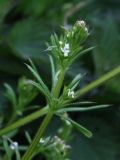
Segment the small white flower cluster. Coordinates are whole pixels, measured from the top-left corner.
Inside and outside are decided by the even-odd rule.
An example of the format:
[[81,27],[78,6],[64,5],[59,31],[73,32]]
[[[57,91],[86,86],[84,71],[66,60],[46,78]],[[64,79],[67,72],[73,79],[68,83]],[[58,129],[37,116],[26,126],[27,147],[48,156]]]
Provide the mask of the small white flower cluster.
[[79,24],[85,27],[85,30],[88,31],[87,26],[86,28],[86,23],[82,20],[83,21],[78,21]]
[[64,43],[62,41],[58,41],[60,42],[58,43],[62,45]]
[[72,96],[73,99],[74,97],[74,91],[70,91],[70,90],[69,88],[68,95],[69,96],[73,95]]
[[39,141],[40,143],[44,143],[45,142],[41,137]]
[[12,142],[14,143],[10,144],[10,147],[13,151],[17,146],[18,148],[18,142]]
[[[61,51],[64,53],[64,57],[68,57],[68,54],[70,51],[68,42],[67,45],[65,42],[65,45],[62,49],[61,47]],[[62,44],[61,40],[59,43]]]
[[65,121],[68,126],[72,124],[67,120]]
[[80,24],[85,26],[85,22],[82,20],[83,21],[78,21],[79,23]]

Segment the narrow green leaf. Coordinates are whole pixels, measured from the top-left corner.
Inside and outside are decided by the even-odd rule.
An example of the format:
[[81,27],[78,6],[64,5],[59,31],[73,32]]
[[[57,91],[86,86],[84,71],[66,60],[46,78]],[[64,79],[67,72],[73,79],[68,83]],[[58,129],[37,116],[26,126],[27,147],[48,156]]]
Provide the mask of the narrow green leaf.
[[31,59],[29,59],[29,61],[32,67],[37,74],[38,74],[38,72],[36,68]]
[[14,91],[10,85],[6,83],[3,85],[5,86],[7,90],[7,94],[6,92],[5,95],[11,102],[14,109],[16,109],[17,103],[16,96]]
[[41,92],[42,92],[42,93],[45,97],[46,98],[50,101],[51,101],[52,97],[51,99],[51,95],[47,94],[43,88],[37,83],[31,80],[27,81],[28,83],[34,86]]
[[23,118],[20,120],[5,128],[0,130],[0,136],[6,134],[6,133],[19,127],[26,124],[27,123],[28,123],[44,115],[47,113],[49,108],[48,107],[47,105],[45,108],[44,106],[44,108],[37,111],[29,115],[24,118]]
[[82,126],[71,119],[60,114],[56,114],[61,117],[62,117],[67,120],[77,129],[81,132],[86,136],[90,138],[92,137],[92,133],[88,130]]
[[[56,53],[57,50],[56,49],[58,46],[58,42],[57,44],[55,38],[52,34],[51,36],[51,40],[52,48],[51,52],[54,58],[57,59],[58,59],[58,57]],[[51,45],[50,48],[51,50]]]
[[65,99],[67,99],[68,95],[68,88],[69,87],[65,86],[64,85],[63,92],[60,96],[58,100],[57,99],[58,103],[57,108],[62,108],[63,104],[64,106]]
[[95,102],[84,101],[82,102],[77,102],[68,104],[64,104],[62,107],[62,108],[66,107],[70,107],[83,105],[93,104],[97,102]]
[[8,144],[7,137],[6,136],[2,136],[3,138],[3,144],[5,148],[6,153],[8,157],[8,160],[11,160],[11,155],[10,148]]
[[58,77],[61,71],[60,69],[59,71],[57,71],[54,77],[54,82],[52,86],[52,91],[51,92],[53,96],[55,93],[54,94],[58,80]]
[[56,46],[50,46],[47,42],[46,45],[48,48],[44,51],[50,51],[53,57],[56,59],[58,58],[56,52],[56,50],[54,50],[58,47]]
[[73,52],[72,50],[72,53],[70,57],[70,60],[74,59],[75,56],[80,53],[80,52],[83,48],[83,46],[80,46],[79,48],[79,44],[77,48],[76,46],[76,50],[75,48]]
[[58,46],[59,45],[59,41],[58,37],[56,33],[54,33],[54,38],[55,42],[57,45]]
[[[11,138],[12,137],[13,137],[17,134],[19,130],[17,129],[13,130],[11,132],[7,133],[7,137]],[[1,131],[1,130],[0,129],[0,131]]]
[[66,99],[68,91],[68,87],[66,86],[64,86],[63,91],[63,92],[59,98],[58,102],[59,100],[59,104],[60,104],[64,102],[64,99]]
[[96,46],[95,47],[91,47],[82,51],[79,53],[73,58],[71,63],[72,63],[81,56],[85,54],[95,48]]
[[56,46],[50,46],[44,51],[50,51],[58,47]]
[[51,64],[52,74],[52,87],[54,84],[55,72],[55,68],[53,60],[53,58],[49,55],[50,60]]
[[23,111],[33,110],[36,109],[40,109],[40,106],[36,105],[32,106],[30,106],[28,107],[23,109]]
[[21,160],[20,151],[19,153],[18,147],[15,147],[16,160]]
[[34,76],[38,81],[43,89],[44,91],[45,93],[46,91],[47,96],[48,94],[50,98],[50,93],[48,88],[44,83],[39,75],[34,71],[32,67],[26,64],[28,68]]
[[51,40],[52,46],[56,46],[55,39],[53,35],[51,35]]
[[31,137],[30,136],[27,131],[25,131],[25,135],[29,143],[29,145],[32,141]]
[[76,76],[75,77],[69,85],[68,88],[72,89],[72,90],[76,88],[76,87],[80,81],[82,77],[81,74],[79,74]]
[[65,27],[61,26],[60,26],[67,34],[68,32],[68,31]]
[[57,111],[59,113],[68,112],[72,112],[81,111],[79,112],[92,110],[98,109],[105,108],[111,105],[97,105],[99,106],[85,107],[72,107],[66,108],[62,108]]

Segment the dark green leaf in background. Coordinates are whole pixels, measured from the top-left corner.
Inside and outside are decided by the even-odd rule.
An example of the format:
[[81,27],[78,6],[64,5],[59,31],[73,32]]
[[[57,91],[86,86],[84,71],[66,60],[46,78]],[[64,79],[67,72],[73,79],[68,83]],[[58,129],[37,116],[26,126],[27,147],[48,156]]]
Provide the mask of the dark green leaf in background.
[[117,134],[116,130],[117,129],[113,130],[113,126],[107,123],[106,121],[99,117],[93,117],[88,116],[84,117],[80,117],[78,121],[83,124],[92,131],[93,135],[94,136],[90,139],[85,138],[87,137],[80,135],[81,134],[77,133],[71,144],[73,148],[71,159],[78,160],[78,159],[81,160],[116,160],[120,159],[120,151],[119,153],[120,144],[118,140],[119,140],[119,134]]
[[15,2],[12,0],[1,0],[0,3],[0,24],[4,19],[4,18],[10,9],[14,6]]
[[21,12],[22,10],[25,15],[33,16],[37,17],[42,15],[44,12],[49,11],[53,4],[54,4],[55,0],[51,0],[46,2],[47,1],[41,0],[21,0],[19,5],[19,9]]
[[17,56],[21,57],[25,59],[31,58],[38,59],[42,61],[46,61],[46,52],[42,52],[46,49],[45,45],[45,41],[49,40],[50,32],[51,34],[51,29],[50,25],[46,25],[43,21],[37,21],[30,19],[29,20],[25,20],[18,22],[13,26],[8,39],[8,43],[9,43],[12,49],[14,54]]
[[[113,18],[112,16],[105,18],[103,22],[102,20],[98,29],[97,27],[96,33],[97,31],[96,35],[93,40],[94,44],[96,44],[96,41],[99,46],[94,49],[93,52],[94,61],[97,74],[99,77],[104,74],[116,67],[120,65],[120,36],[119,29],[116,22]],[[111,91],[118,93],[120,93],[120,84],[119,86],[120,80],[120,76],[117,76],[105,84],[106,87]]]

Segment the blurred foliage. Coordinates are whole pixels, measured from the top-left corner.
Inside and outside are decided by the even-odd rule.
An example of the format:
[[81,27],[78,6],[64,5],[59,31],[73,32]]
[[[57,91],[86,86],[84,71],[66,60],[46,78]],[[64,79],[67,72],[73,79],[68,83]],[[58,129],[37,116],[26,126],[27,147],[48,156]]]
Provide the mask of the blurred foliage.
[[[45,51],[46,47],[44,42],[50,42],[49,38],[52,33],[55,32],[59,35],[61,31],[60,25],[70,28],[78,19],[86,20],[91,34],[87,41],[83,44],[89,46],[94,46],[98,45],[95,49],[86,55],[81,59],[77,60],[69,70],[66,78],[68,82],[78,73],[87,73],[83,79],[79,86],[80,88],[93,80],[109,71],[120,64],[120,28],[119,30],[120,23],[120,0],[92,0],[88,1],[74,0],[74,2],[67,0],[57,0],[59,1],[51,0],[47,1],[39,0],[0,0],[0,121],[5,126],[7,122],[2,117],[3,114],[8,115],[10,110],[12,111],[12,108],[6,97],[2,94],[5,92],[4,83],[9,83],[14,90],[16,95],[18,96],[17,84],[20,77],[23,76],[30,78],[31,76],[24,63],[28,62],[28,58],[31,58],[35,63],[38,70],[45,81],[50,88],[50,66],[48,56],[48,52]],[[100,103],[109,103],[114,105],[105,111],[95,111],[92,113],[71,114],[72,117],[81,122],[89,129],[93,132],[94,137],[90,140],[76,133],[74,138],[71,143],[71,147],[73,148],[71,159],[78,160],[78,156],[82,160],[99,160],[103,159],[110,160],[116,160],[120,159],[119,149],[120,147],[120,138],[119,134],[120,126],[120,115],[119,111],[120,103],[120,76],[117,76],[102,86],[94,90],[81,98],[80,100],[96,101]],[[41,95],[38,95],[35,100],[34,105],[44,105],[44,100]],[[12,135],[13,139],[20,141],[19,136],[23,137],[23,132],[21,129],[16,136]],[[41,120],[38,120],[39,123],[32,123],[33,128],[31,132],[32,136],[35,132]],[[30,130],[31,124],[26,126],[27,130]],[[48,135],[51,133],[50,128],[48,128]],[[57,128],[57,124],[54,122],[54,128]],[[21,143],[24,143],[23,139]]]
[[[88,116],[79,118],[78,122],[79,122],[83,124],[88,127],[92,131],[93,135],[94,136],[90,139],[89,140],[87,139],[83,136],[79,136],[79,133],[76,133],[76,137],[74,139],[71,143],[72,146],[74,146],[73,150],[72,159],[77,159],[77,157],[82,160],[87,160],[89,156],[89,160],[98,160],[105,159],[114,160],[118,160],[120,156],[119,147],[120,149],[119,136],[117,132],[118,132],[117,130],[113,130],[113,126],[109,123],[107,122],[103,119],[93,116],[94,117]],[[76,154],[73,153],[76,152]]]

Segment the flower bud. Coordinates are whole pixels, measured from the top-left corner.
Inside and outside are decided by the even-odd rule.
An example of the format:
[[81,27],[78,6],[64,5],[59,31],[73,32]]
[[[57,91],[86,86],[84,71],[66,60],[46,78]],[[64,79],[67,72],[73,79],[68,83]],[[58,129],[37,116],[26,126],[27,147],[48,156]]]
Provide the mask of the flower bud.
[[67,37],[68,41],[70,43],[70,47],[71,45],[73,49],[77,47],[82,44],[87,37],[88,37],[89,33],[88,34],[88,29],[85,22],[83,21],[77,21],[74,25],[72,29],[71,29],[69,33],[67,33]]

